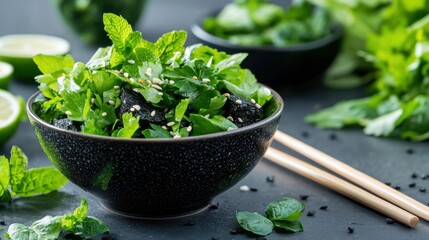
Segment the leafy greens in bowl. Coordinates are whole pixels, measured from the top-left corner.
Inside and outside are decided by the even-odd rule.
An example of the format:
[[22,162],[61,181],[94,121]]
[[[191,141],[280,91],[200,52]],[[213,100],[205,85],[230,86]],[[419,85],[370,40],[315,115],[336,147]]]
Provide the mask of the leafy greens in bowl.
[[185,48],[186,31],[175,31],[165,34],[154,43],[142,39],[141,33],[133,30],[124,18],[111,14],[105,14],[103,18],[105,29],[113,43],[111,47],[98,49],[88,63],[75,62],[70,55],[58,56],[35,55],[34,60],[44,74],[36,77],[43,96],[37,99],[35,109],[38,116],[57,127],[89,134],[127,138],[137,137],[154,138],[176,138],[208,134],[236,129],[256,122],[272,114],[274,109],[271,90],[258,84],[254,75],[249,70],[239,67],[247,54],[241,53],[230,55],[202,45],[195,45]]

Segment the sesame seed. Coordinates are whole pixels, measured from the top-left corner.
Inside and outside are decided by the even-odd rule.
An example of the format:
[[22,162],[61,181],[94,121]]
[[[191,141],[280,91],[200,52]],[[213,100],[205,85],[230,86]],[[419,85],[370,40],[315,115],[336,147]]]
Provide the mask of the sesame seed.
[[168,126],[170,127],[174,125],[176,123],[174,122],[168,122],[167,125]]
[[406,150],[407,154],[411,154],[410,155],[414,153],[414,150],[410,148]]
[[418,177],[418,174],[417,173],[413,173],[411,176],[411,178],[415,178],[414,179]]
[[122,73],[123,73],[123,69],[120,69],[119,72]]
[[152,77],[152,82],[156,84],[159,84],[163,82],[158,78],[154,77],[153,79]]
[[135,64],[135,61],[131,59],[127,61],[129,64]]
[[228,97],[232,96],[228,93],[224,93],[223,96]]
[[242,185],[244,186],[240,186],[240,191],[246,192],[250,191],[250,188],[246,185]]
[[414,182],[412,183],[411,184],[410,182],[409,187],[412,188],[416,187],[416,183]]
[[162,92],[158,92],[158,95],[162,96],[164,94]]
[[128,78],[129,77],[129,73],[125,72],[124,75],[124,77]]
[[253,192],[257,192],[259,190],[256,188],[250,188],[250,191]]
[[306,131],[304,131],[300,134],[305,138],[307,138],[309,135],[310,134]]
[[152,84],[152,81],[151,80],[147,80],[146,79],[147,83]]
[[353,232],[354,234],[354,228],[352,227],[348,227],[348,233],[352,234]]
[[130,111],[133,112],[135,111],[135,108],[131,107],[133,108],[130,108]]
[[181,136],[180,135],[176,135],[172,138],[174,139],[181,138]]
[[239,99],[234,102],[240,105],[241,103],[242,105],[242,101]]
[[313,211],[308,211],[307,214],[307,216],[311,217],[315,216],[316,212],[316,211],[311,210]]
[[227,130],[228,131],[234,130],[236,128],[228,127]]
[[226,118],[232,122],[234,121],[233,117],[231,116],[229,116]]
[[135,92],[139,92],[137,88],[133,88],[134,93]]
[[210,117],[210,114],[207,114],[203,117],[208,118]]
[[318,209],[323,210],[327,210],[328,208],[328,206],[327,205],[323,205]]
[[310,195],[301,195],[299,196],[301,200],[307,200],[309,196]]
[[68,110],[64,112],[66,113],[65,114],[69,116],[72,115],[72,112]]
[[134,78],[130,78],[131,83],[132,82],[135,82],[135,79]]
[[109,100],[108,103],[111,105],[115,105],[115,102],[113,100]]
[[239,117],[238,116],[238,121],[241,123],[243,123],[243,119]]
[[107,112],[103,112],[101,115],[104,117],[107,116]]
[[94,104],[95,102],[95,98],[91,98],[91,104]]
[[145,83],[144,82],[143,78],[142,80],[141,78],[138,82],[141,84]]
[[275,176],[267,176],[266,179],[267,182],[273,183],[275,179]]
[[115,85],[114,88],[115,90],[119,90],[121,88],[119,86]]
[[167,130],[167,127],[166,126],[162,126],[163,129],[166,130]]
[[204,83],[209,83],[210,81],[211,80],[207,78],[203,78],[202,81]]
[[96,74],[98,71],[97,70],[93,70],[92,73],[92,74]]
[[199,78],[196,76],[191,77],[195,80],[197,80]]
[[251,102],[252,104],[256,104],[255,98],[254,100],[252,97]]
[[146,72],[145,73],[146,75],[151,76],[152,76],[152,69],[151,68],[147,68]]
[[423,193],[426,192],[426,188],[422,187],[418,190]]
[[262,107],[257,103],[255,104],[256,108],[260,109]]
[[186,129],[187,132],[191,132],[192,130],[192,126],[188,126]]
[[153,117],[154,117],[156,113],[156,111],[154,110],[149,114]]
[[141,108],[140,105],[133,105],[132,107],[138,111],[142,109]]
[[394,220],[390,218],[387,218],[385,219],[387,224],[391,224],[390,225],[395,223],[395,221]]
[[163,89],[158,85],[154,84],[153,84],[151,86],[156,89],[161,90]]
[[170,79],[169,84],[171,84],[171,85],[175,83],[172,79],[171,81]]

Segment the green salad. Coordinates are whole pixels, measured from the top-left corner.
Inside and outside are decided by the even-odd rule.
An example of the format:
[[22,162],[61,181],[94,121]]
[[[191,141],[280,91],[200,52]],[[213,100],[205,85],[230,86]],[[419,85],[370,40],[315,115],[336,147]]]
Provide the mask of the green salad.
[[212,34],[225,39],[235,44],[249,46],[271,45],[273,46],[282,47],[314,41],[325,37],[331,33],[331,27],[332,23],[330,17],[324,9],[316,7],[302,0],[298,1],[296,0],[286,9],[278,5],[271,3],[266,0],[237,0],[225,6],[216,17],[211,17],[204,20],[203,25],[204,29]]
[[247,69],[241,69],[240,64],[248,54],[241,53],[230,55],[202,45],[184,46],[188,34],[184,31],[174,31],[165,34],[153,43],[143,39],[140,32],[134,31],[124,18],[108,13],[103,16],[106,31],[113,43],[111,47],[100,48],[87,63],[75,62],[71,56],[54,56],[36,55],[34,59],[43,74],[36,77],[41,93],[33,105],[37,115],[46,121],[60,128],[91,134],[127,138],[137,137],[152,138],[176,138],[208,134],[236,129],[256,122],[272,114],[277,107],[270,90],[258,84],[254,75]]

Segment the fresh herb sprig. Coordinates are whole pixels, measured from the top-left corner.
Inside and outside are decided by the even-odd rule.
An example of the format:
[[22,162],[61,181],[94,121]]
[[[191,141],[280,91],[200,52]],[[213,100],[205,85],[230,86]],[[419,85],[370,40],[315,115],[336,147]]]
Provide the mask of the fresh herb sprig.
[[418,141],[429,139],[429,86],[428,82],[429,76],[429,2],[425,1],[416,1],[394,0],[384,11],[384,18],[381,24],[381,30],[377,33],[368,36],[366,52],[361,52],[362,56],[376,68],[377,79],[374,85],[375,93],[371,96],[366,98],[341,102],[331,107],[306,117],[307,122],[313,123],[320,128],[341,128],[353,125],[363,126],[365,134],[377,136],[387,136]]
[[294,199],[290,198],[283,198],[278,200],[271,202],[267,207],[265,211],[265,217],[260,214],[253,212],[237,212],[236,218],[240,226],[247,231],[251,232],[257,235],[265,236],[271,233],[274,228],[278,228],[287,232],[300,232],[304,230],[302,223],[298,220],[301,216],[305,208],[305,204]]
[[29,197],[41,194],[46,194],[62,187],[69,180],[53,167],[46,167],[27,169],[28,165],[28,158],[20,148],[14,145],[11,150],[11,155],[9,160],[4,156],[0,156],[0,202],[11,202],[13,196],[24,197]]
[[54,240],[58,239],[61,233],[70,233],[83,239],[94,237],[106,233],[110,231],[107,225],[95,217],[91,216],[87,216],[88,205],[85,199],[82,199],[81,204],[73,213],[63,215],[63,216],[48,216],[36,221],[29,226],[23,225],[25,224],[15,223],[10,225],[7,232],[4,236],[9,240],[35,240],[39,239],[48,240]]
[[185,31],[174,31],[165,34],[153,43],[143,39],[140,32],[134,31],[124,18],[111,14],[104,14],[105,29],[113,43],[112,47],[100,48],[87,63],[75,62],[71,56],[54,56],[36,55],[34,59],[43,74],[35,78],[44,97],[36,101],[36,113],[46,121],[63,128],[90,134],[128,138],[134,137],[157,138],[185,137],[232,130],[258,121],[271,113],[269,102],[273,96],[268,89],[259,85],[251,72],[239,66],[248,54],[241,53],[230,55],[202,45],[184,46],[187,35]]

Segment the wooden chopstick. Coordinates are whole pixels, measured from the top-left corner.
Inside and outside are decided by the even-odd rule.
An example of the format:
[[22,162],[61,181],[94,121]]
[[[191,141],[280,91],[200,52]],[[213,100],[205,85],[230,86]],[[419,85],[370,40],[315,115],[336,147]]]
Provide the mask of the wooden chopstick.
[[414,227],[419,223],[419,218],[402,209],[378,197],[373,195],[350,183],[313,166],[296,158],[271,147],[270,147],[264,156],[267,159],[292,171],[296,173],[312,180],[333,190],[338,192],[367,206],[401,223],[410,227]]
[[429,221],[429,207],[428,207],[412,198],[392,188],[372,177],[355,169],[348,165],[330,156],[323,152],[300,141],[278,130],[274,135],[274,139],[296,152],[301,154],[306,157],[323,166],[337,174],[345,178],[369,191],[417,216]]

